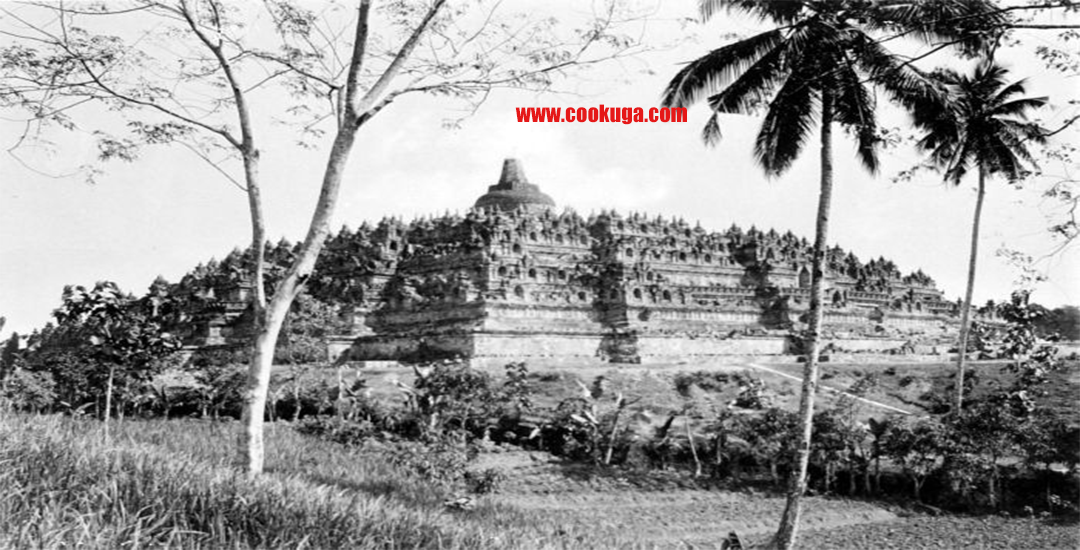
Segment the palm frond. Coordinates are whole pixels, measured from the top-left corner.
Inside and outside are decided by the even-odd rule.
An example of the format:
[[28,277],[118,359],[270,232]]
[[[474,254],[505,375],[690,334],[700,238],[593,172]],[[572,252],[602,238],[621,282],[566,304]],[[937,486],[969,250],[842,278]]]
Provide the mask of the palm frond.
[[1049,130],[1036,123],[1007,119],[1001,119],[1002,123],[1008,127],[1009,131],[1018,136],[1022,137],[1025,142],[1029,141],[1038,144],[1046,143]]
[[1028,120],[1028,115],[1027,111],[1040,108],[1044,106],[1048,103],[1049,98],[1045,96],[1033,98],[1025,98],[1014,100],[998,105],[991,111],[991,115],[997,117],[1013,117],[1022,120]]
[[988,59],[979,63],[971,77],[962,76],[958,85],[965,90],[965,95],[970,98],[978,98],[978,104],[984,108],[989,108],[996,104],[995,96],[1001,92],[1008,84],[1007,79],[1007,70]]
[[873,175],[878,170],[875,102],[869,91],[851,65],[839,68],[832,92],[836,99],[834,113],[834,118],[856,136],[857,154],[864,167]]
[[780,44],[773,48],[746,69],[721,91],[708,99],[709,106],[714,111],[730,113],[746,113],[758,102],[768,95],[790,71],[784,62],[785,55],[791,50],[798,51],[800,45],[805,39],[806,27],[795,31]]
[[936,112],[915,113],[916,125],[926,132],[917,144],[921,149],[930,151],[931,161],[945,169],[946,180],[957,184],[963,177],[970,163],[974,163],[989,175],[1001,174],[1013,182],[1024,175],[1025,163],[1035,166],[1035,160],[1028,148],[1028,142],[1040,143],[1045,141],[1047,132],[1036,123],[1027,122],[1028,111],[1046,105],[1046,97],[1009,99],[1025,92],[1023,81],[1008,83],[1008,70],[990,60],[985,60],[978,65],[970,76],[946,70],[935,71],[932,76],[950,88],[953,97]]
[[963,179],[969,170],[970,164],[974,157],[972,149],[972,145],[970,141],[965,140],[960,142],[953,148],[944,150],[945,153],[950,153],[949,158],[941,165],[945,168],[944,177],[945,181],[958,185]]
[[708,120],[702,131],[702,140],[709,146],[714,146],[719,142],[722,137],[722,133],[718,121],[718,115],[715,111]]
[[1015,148],[1020,142],[1010,135],[1004,134],[989,140],[980,150],[976,160],[981,165],[985,167],[988,173],[1004,175],[1010,182],[1020,179],[1022,172],[1021,154],[1028,154],[1022,146]]
[[778,92],[763,122],[756,139],[754,151],[755,158],[769,176],[777,176],[786,171],[797,158],[803,149],[814,126],[816,110],[820,102],[817,91],[806,73],[801,71],[791,75]]
[[[1010,98],[1016,95],[1021,95],[1026,93],[1026,79],[1023,79],[1007,85],[995,94],[993,96],[992,100],[994,104],[998,104],[1005,103]],[[1003,80],[1001,84],[1005,84]]]
[[852,10],[852,16],[860,19],[867,30],[911,35],[928,44],[949,43],[955,42],[963,54],[971,56],[984,52],[991,46],[997,35],[1007,22],[1007,17],[992,0],[960,0],[940,1],[918,0],[883,0],[861,3]]
[[737,77],[764,55],[776,47],[783,40],[780,30],[772,30],[715,50],[691,62],[678,72],[665,89],[661,102],[664,107],[686,107],[714,93]]
[[914,113],[922,111],[937,111],[947,104],[950,93],[947,81],[933,75],[924,73],[900,57],[890,52],[876,40],[861,32],[854,32],[851,36],[848,44],[850,48],[855,62],[861,70],[867,74],[872,84],[880,86],[892,100]]
[[762,21],[772,21],[783,24],[788,24],[797,21],[805,6],[806,2],[799,0],[767,1],[752,0],[700,0],[699,5],[699,11],[705,21],[722,11],[738,11],[754,16]]

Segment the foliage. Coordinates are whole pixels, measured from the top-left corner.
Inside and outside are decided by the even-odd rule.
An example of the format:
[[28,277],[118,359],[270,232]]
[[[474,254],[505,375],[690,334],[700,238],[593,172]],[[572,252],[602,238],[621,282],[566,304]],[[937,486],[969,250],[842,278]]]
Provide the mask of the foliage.
[[562,400],[552,412],[549,419],[537,430],[535,437],[541,449],[577,461],[600,462],[603,448],[603,427],[594,404],[584,397],[574,397]]
[[87,375],[89,380],[105,392],[106,407],[102,412],[106,418],[112,414],[109,406],[114,386],[120,390],[118,396],[121,401],[128,400],[157,373],[161,364],[158,360],[179,348],[179,341],[163,330],[158,319],[146,310],[147,304],[138,302],[126,295],[112,282],[99,282],[91,290],[81,286],[69,286],[64,289],[62,306],[53,313],[59,324],[59,332],[83,359],[79,366],[90,371]]
[[7,404],[17,410],[37,412],[48,411],[53,407],[57,400],[56,385],[52,377],[47,373],[20,369],[15,371],[5,379],[2,395]]
[[683,397],[691,397],[693,386],[704,392],[713,393],[720,393],[732,386],[736,388],[735,398],[732,404],[737,407],[748,409],[764,409],[772,406],[772,402],[775,397],[768,389],[762,380],[749,374],[742,372],[729,373],[725,372],[695,371],[677,373],[674,377],[673,383],[676,391]]
[[631,435],[624,428],[621,432],[620,420],[624,410],[639,399],[629,399],[621,392],[608,393],[604,377],[598,376],[590,387],[578,380],[579,395],[564,399],[552,410],[547,412],[545,420],[534,428],[529,436],[532,443],[549,452],[572,460],[608,465],[621,462],[628,452]]
[[350,447],[361,447],[365,442],[375,439],[382,433],[376,420],[371,419],[353,420],[334,415],[318,416],[305,418],[295,425],[297,432]]
[[20,338],[18,334],[13,332],[0,349],[0,387],[2,387],[7,376],[17,369],[23,361],[22,354],[20,348]]
[[94,364],[94,359],[84,350],[52,347],[56,333],[54,328],[48,327],[40,333],[42,345],[28,352],[26,359],[26,370],[50,378],[54,389],[55,401],[49,405],[48,410],[84,410],[84,407],[94,407],[94,413],[99,414],[105,387],[104,370],[88,367]]
[[66,286],[63,293],[63,304],[54,313],[59,325],[71,327],[74,332],[71,336],[82,341],[76,342],[89,348],[92,356],[100,361],[118,366],[144,367],[157,358],[172,352],[179,345],[171,335],[162,331],[159,323],[143,310],[143,306],[121,292],[114,282],[98,282],[91,290],[81,286]]
[[945,180],[957,185],[973,166],[988,175],[1000,174],[1013,183],[1025,176],[1025,163],[1033,162],[1028,143],[1044,143],[1046,130],[1035,123],[1027,121],[1027,111],[1046,105],[1047,98],[1025,98],[1016,96],[1026,93],[1023,81],[1010,83],[1006,81],[1007,70],[988,58],[980,63],[970,77],[949,69],[938,69],[930,75],[948,87],[950,93],[943,103],[924,103],[915,112],[915,124],[926,131],[918,146],[930,154],[930,163],[942,170]]
[[961,310],[957,363],[958,379],[955,410],[961,410],[964,397],[963,388],[969,336],[971,331],[970,318],[976,273],[981,216],[987,178],[997,175],[1004,176],[1011,183],[1017,183],[1028,174],[1028,164],[1034,164],[1034,159],[1028,148],[1030,143],[1045,143],[1047,131],[1036,123],[1028,121],[1028,112],[1046,104],[1047,98],[1017,97],[1025,93],[1024,82],[1006,82],[1007,70],[995,63],[991,56],[979,63],[972,76],[962,75],[950,69],[939,69],[930,76],[947,87],[950,95],[921,103],[915,111],[915,124],[926,132],[918,144],[919,149],[929,152],[929,163],[942,171],[945,181],[958,185],[973,166],[977,172],[977,193],[973,222],[966,291]]
[[1080,341],[1080,307],[1072,306],[1062,306],[1049,311],[1040,319],[1036,321],[1038,335],[1042,338],[1061,339],[1071,341]]
[[559,526],[507,507],[494,506],[481,499],[467,521],[448,517],[442,510],[446,493],[394,464],[382,453],[364,453],[299,435],[292,430],[270,426],[268,434],[273,450],[268,456],[268,473],[253,481],[245,480],[232,466],[233,425],[185,420],[128,422],[116,427],[119,435],[111,446],[103,445],[97,423],[55,416],[19,416],[0,411],[0,455],[4,463],[0,483],[5,489],[0,498],[0,540],[12,547],[120,548],[125,547],[242,548],[446,548],[451,549],[513,547],[531,548],[608,547],[612,540],[570,528],[558,535]]
[[315,299],[305,294],[300,294],[295,300],[279,334],[275,350],[274,360],[275,364],[309,364],[324,363],[328,360],[326,342],[326,337],[335,325],[336,316],[333,306]]
[[395,464],[407,469],[426,481],[441,487],[450,488],[465,480],[468,465],[477,455],[476,448],[453,436],[447,435],[433,440],[421,441],[400,441],[393,443],[389,452],[390,460]]
[[342,388],[338,388],[338,383],[327,378],[324,372],[310,366],[293,365],[285,373],[276,373],[271,381],[267,414],[270,419],[298,420],[305,416],[335,413],[335,407],[340,403],[339,394]]
[[219,364],[208,363],[195,371],[195,379],[199,385],[196,391],[199,409],[203,417],[209,416],[216,418],[225,416],[239,418],[242,408],[243,390],[247,374],[245,365],[231,362]]
[[753,376],[737,373],[736,378],[739,387],[737,396],[732,405],[744,409],[760,410],[770,408],[775,397],[768,389],[761,379]]
[[867,433],[860,425],[854,421],[854,416],[841,408],[823,410],[815,415],[813,428],[815,436],[812,440],[810,462],[812,467],[816,467],[822,474],[821,484],[824,492],[831,492],[839,472],[843,470],[847,473],[849,495],[854,491],[854,480],[859,471],[869,466],[870,458],[866,455],[864,443]]
[[1011,375],[1012,381],[1009,385],[997,388],[987,399],[997,406],[1010,408],[1015,416],[1022,417],[1034,411],[1038,405],[1037,401],[1048,394],[1045,389],[1049,374],[1060,369],[1063,363],[1058,357],[1057,348],[1052,345],[1039,344],[1037,338],[1038,322],[1047,311],[1040,306],[1029,303],[1029,292],[1018,291],[1013,294],[1009,303],[998,306],[997,310],[1002,319],[1008,323],[1003,333],[987,343],[986,348],[993,350],[993,357],[1009,360],[1003,370]]
[[922,500],[921,491],[926,480],[937,468],[944,452],[946,443],[944,428],[936,419],[908,419],[890,424],[881,444],[882,452],[898,464],[911,481],[913,496],[916,500]]
[[521,414],[532,407],[527,380],[528,371],[521,362],[506,365],[506,379],[502,385],[495,384],[489,374],[457,361],[443,361],[423,366],[414,366],[415,380],[413,386],[399,385],[406,400],[397,408],[382,405],[364,395],[364,381],[358,380],[340,396],[325,390],[321,395],[334,398],[317,415],[303,419],[296,427],[302,433],[358,448],[371,441],[387,447],[392,460],[429,482],[447,488],[463,485],[477,493],[494,491],[501,480],[496,472],[471,472],[467,467],[477,454],[479,441],[489,439],[515,441]]
[[[46,376],[51,379],[47,384],[55,398],[46,409],[79,411],[91,408],[100,417],[145,405],[150,380],[165,367],[161,359],[172,353],[179,345],[177,339],[163,330],[159,313],[167,309],[160,297],[151,293],[139,301],[122,293],[114,283],[103,282],[88,290],[83,287],[66,287],[63,296],[63,304],[55,313],[58,325],[49,325],[30,335],[26,349],[14,355],[19,368],[36,373],[34,378],[42,382]],[[105,411],[113,393],[118,397],[116,406]],[[45,393],[25,397],[38,404]]]
[[[1017,508],[1022,504],[1056,510],[1061,499],[1051,480],[1063,478],[1061,474],[1053,471],[1050,464],[1064,465],[1073,472],[1080,456],[1080,446],[1077,429],[1044,403],[1045,387],[1050,373],[1061,367],[1054,347],[1039,345],[1036,338],[1037,322],[1046,310],[1028,303],[1028,293],[1018,291],[1008,303],[995,306],[995,311],[1009,324],[1002,330],[987,334],[985,349],[1009,361],[1002,368],[1009,382],[984,384],[975,392],[975,375],[965,379],[965,407],[961,412],[951,411],[946,415],[875,426],[874,434],[880,442],[879,452],[900,466],[912,482],[915,498],[928,498],[950,508],[969,511]],[[1034,479],[1044,483],[1042,503],[1031,498],[1037,491],[1024,491]],[[920,490],[930,478],[937,484],[929,495]],[[1075,491],[1065,487],[1067,498],[1075,497]],[[1008,465],[1015,458],[1021,459],[1018,466]]]
[[527,371],[523,363],[513,363],[506,366],[507,378],[503,386],[496,386],[488,374],[457,361],[447,360],[413,368],[417,378],[412,387],[400,386],[406,400],[404,424],[411,424],[415,434],[421,438],[456,433],[469,440],[482,439],[489,436],[502,437],[504,431],[513,427],[521,413],[530,409],[529,388],[526,381]]
[[757,464],[766,464],[770,475],[774,483],[780,485],[781,471],[789,471],[794,464],[797,427],[798,421],[796,414],[776,408],[766,409],[763,414],[752,417],[743,424],[744,429],[740,435],[747,441],[752,458]]
[[464,474],[464,480],[470,493],[481,495],[493,493],[496,493],[506,478],[506,474],[501,470],[493,468],[478,470],[467,470]]

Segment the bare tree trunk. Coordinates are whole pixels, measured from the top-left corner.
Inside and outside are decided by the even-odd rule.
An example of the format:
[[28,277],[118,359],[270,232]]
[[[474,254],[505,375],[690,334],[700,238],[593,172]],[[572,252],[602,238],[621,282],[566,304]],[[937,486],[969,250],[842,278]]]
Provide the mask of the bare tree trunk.
[[339,131],[329,158],[318,203],[310,225],[308,234],[294,263],[276,287],[267,307],[261,329],[256,336],[256,342],[245,390],[243,421],[245,427],[241,444],[241,459],[250,478],[262,473],[265,459],[263,434],[264,418],[275,344],[291,304],[314,268],[314,264],[329,232],[329,222],[337,203],[343,171],[360,125],[359,119],[346,120]]
[[970,330],[970,312],[975,281],[981,213],[985,194],[985,184],[986,170],[980,164],[978,178],[978,190],[973,222],[966,291],[961,313],[961,322],[958,349],[956,385],[956,404],[954,413],[959,414],[962,410],[967,349]]
[[335,407],[336,416],[340,418],[344,418],[344,412],[346,400],[345,393],[345,387],[343,373],[344,365],[339,365],[337,369],[337,388],[338,392]]
[[417,45],[421,37],[447,0],[435,0],[399,50],[390,64],[363,96],[359,97],[359,75],[364,58],[368,32],[368,18],[371,0],[361,0],[344,93],[344,108],[326,166],[319,197],[307,234],[293,263],[275,289],[274,295],[270,298],[257,334],[245,392],[243,422],[245,427],[240,445],[240,458],[250,478],[262,473],[265,460],[263,434],[264,417],[275,343],[291,304],[310,275],[330,230],[329,223],[338,202],[342,176],[358,131],[363,124],[389,103],[392,97],[381,98]]
[[[881,470],[880,466],[881,460],[881,453],[879,448],[875,452],[874,479],[874,487],[873,494],[876,495],[880,494],[881,490]],[[877,447],[879,443],[875,442],[875,446]]]
[[114,385],[115,366],[110,365],[107,381],[105,401],[104,430],[105,438],[108,442],[110,434],[109,430],[110,426],[110,419],[112,407],[112,396]]
[[622,408],[620,407],[616,409],[612,428],[609,435],[609,439],[605,455],[604,462],[605,465],[610,465],[616,440],[617,433],[619,425],[619,419],[621,414]]
[[771,548],[789,550],[795,546],[801,513],[801,498],[805,494],[812,433],[815,395],[818,379],[821,328],[823,321],[825,256],[827,251],[828,226],[833,180],[833,174],[831,142],[833,111],[832,98],[826,90],[822,99],[821,128],[821,159],[820,190],[812,264],[812,277],[809,327],[806,341],[807,353],[802,382],[799,415],[800,428],[795,467],[790,475],[786,504],[778,531],[770,544]]
[[695,465],[695,477],[700,477],[702,474],[702,466],[697,453],[695,444],[690,427],[690,417],[688,414],[684,419],[684,426],[686,434],[688,438],[689,445]]
[[988,495],[991,507],[995,510],[999,509],[999,499],[997,483],[998,476],[997,471],[996,457],[992,457],[993,461],[991,467],[988,491]]
[[294,424],[298,422],[300,418],[301,412],[300,389],[299,373],[295,379],[294,377],[293,385],[294,411],[292,421]]
[[835,466],[833,462],[827,460],[825,467],[825,478],[824,482],[826,494],[831,493],[832,486],[835,479]]
[[265,255],[266,231],[261,196],[261,185],[259,175],[259,152],[252,142],[249,138],[244,145],[251,149],[244,153],[244,167],[252,229],[253,271],[254,276],[252,301],[254,317],[257,323],[262,322],[266,304],[265,281]]

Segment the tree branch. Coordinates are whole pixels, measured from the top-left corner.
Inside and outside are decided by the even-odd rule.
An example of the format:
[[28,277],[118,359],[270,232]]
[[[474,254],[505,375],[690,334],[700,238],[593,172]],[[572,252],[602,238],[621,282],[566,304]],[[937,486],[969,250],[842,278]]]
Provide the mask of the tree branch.
[[356,104],[356,98],[358,91],[359,74],[363,64],[369,32],[368,26],[371,0],[361,0],[355,36],[352,58],[349,68],[344,89],[343,109],[338,118],[339,129],[347,121],[352,121],[357,119],[358,106]]
[[221,174],[224,177],[233,185],[245,193],[248,192],[248,188],[242,184],[210,158],[197,148],[181,140],[177,140],[174,142],[181,144],[199,157]]
[[425,30],[447,0],[435,0],[431,7],[402,46],[391,63],[360,101],[356,109],[357,113],[365,113],[383,93],[400,71],[402,66],[414,50]]
[[215,22],[219,26],[218,31],[219,39],[215,43],[205,34],[194,19],[190,11],[187,0],[180,0],[180,13],[192,31],[205,46],[209,49],[216,59],[231,89],[236,106],[241,132],[241,142],[237,143],[231,135],[227,136],[228,140],[246,156],[254,153],[254,143],[249,110],[245,96],[231,64],[224,54],[222,46],[220,23],[220,17],[216,9],[216,2],[210,2],[215,14]]

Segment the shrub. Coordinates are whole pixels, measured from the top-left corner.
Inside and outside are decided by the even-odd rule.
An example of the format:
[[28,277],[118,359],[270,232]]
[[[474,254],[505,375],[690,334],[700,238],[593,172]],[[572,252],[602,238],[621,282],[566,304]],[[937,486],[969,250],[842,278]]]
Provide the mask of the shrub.
[[582,397],[574,397],[563,400],[558,404],[548,420],[537,430],[536,439],[540,448],[558,456],[580,461],[599,461],[602,444],[602,433],[600,421],[593,403]]
[[333,413],[339,397],[339,389],[337,383],[328,380],[313,369],[294,365],[285,373],[277,374],[272,378],[269,393],[269,413],[271,418],[296,421],[305,416],[329,414]]
[[824,410],[814,415],[813,435],[811,446],[810,465],[821,472],[822,488],[824,492],[830,492],[839,472],[846,471],[848,482],[848,494],[854,493],[856,470],[861,467],[864,474],[869,466],[869,458],[862,451],[866,433],[854,421],[854,417],[849,410],[839,408]]
[[750,409],[759,410],[771,407],[774,399],[773,393],[768,390],[763,381],[759,378],[739,373],[735,378],[739,388],[737,396],[733,403],[734,406],[746,409]]
[[900,466],[912,484],[913,497],[917,500],[922,500],[921,490],[928,477],[936,470],[946,448],[946,434],[943,426],[936,419],[925,418],[892,423],[888,426],[888,430],[882,438],[881,445],[882,453]]
[[403,441],[393,443],[388,453],[392,462],[405,468],[425,480],[443,488],[449,488],[465,479],[467,466],[477,455],[477,448],[453,437],[442,437],[429,442]]
[[56,386],[51,376],[46,373],[35,372],[19,369],[12,372],[6,379],[3,394],[4,399],[16,410],[35,412],[40,412],[50,409],[56,400]]
[[460,433],[470,440],[492,437],[496,439],[516,439],[516,436],[506,437],[509,433],[513,433],[522,413],[531,409],[530,390],[527,380],[528,373],[523,363],[513,363],[506,366],[507,379],[501,387],[494,384],[489,374],[472,368],[458,361],[442,361],[423,367],[415,366],[416,380],[412,388],[402,387],[406,397],[406,408],[396,430],[402,435],[411,438],[440,437],[445,434]]
[[766,466],[773,483],[778,487],[782,482],[782,472],[790,469],[794,462],[797,422],[797,414],[776,408],[769,408],[762,414],[752,417],[740,424],[741,432],[737,435],[748,443],[748,452],[753,463]]
[[702,390],[708,392],[719,392],[732,382],[732,374],[721,372],[696,371],[689,373],[681,372],[676,374],[673,381],[676,391],[684,397],[690,396],[690,390],[691,386],[696,386]]
[[501,470],[493,468],[488,468],[481,470],[467,470],[464,474],[464,478],[468,491],[471,493],[480,495],[493,493],[497,492],[506,478],[506,474]]
[[333,306],[315,298],[307,293],[301,293],[293,303],[282,327],[275,346],[274,357],[275,364],[293,365],[323,363],[328,360],[325,338],[334,325],[336,314]]
[[338,416],[313,416],[302,419],[295,427],[299,433],[319,438],[352,447],[362,446],[364,442],[371,438],[378,436],[380,432],[377,425],[369,420],[346,419]]

